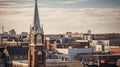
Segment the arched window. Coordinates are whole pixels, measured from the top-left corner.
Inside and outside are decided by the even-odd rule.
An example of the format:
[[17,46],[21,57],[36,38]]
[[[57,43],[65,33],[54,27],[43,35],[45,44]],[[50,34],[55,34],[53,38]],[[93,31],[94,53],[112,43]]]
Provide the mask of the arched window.
[[32,54],[33,55],[32,51],[30,51],[30,61],[32,61],[32,56],[33,58]]
[[37,55],[37,59],[38,61],[42,61],[42,51],[38,51]]
[[43,43],[42,42],[42,38],[40,34],[37,36],[37,44]]

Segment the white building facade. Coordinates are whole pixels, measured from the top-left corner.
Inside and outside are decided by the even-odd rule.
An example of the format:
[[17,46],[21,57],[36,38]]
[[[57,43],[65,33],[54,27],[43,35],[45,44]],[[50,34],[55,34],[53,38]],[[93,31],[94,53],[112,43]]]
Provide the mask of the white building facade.
[[110,52],[110,48],[109,43],[110,45],[110,40],[92,40],[90,44],[95,50],[95,52]]

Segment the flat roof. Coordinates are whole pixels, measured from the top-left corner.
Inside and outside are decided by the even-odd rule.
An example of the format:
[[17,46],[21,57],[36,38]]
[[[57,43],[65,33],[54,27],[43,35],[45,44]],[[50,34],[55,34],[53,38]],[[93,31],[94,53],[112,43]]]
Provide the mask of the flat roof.
[[92,55],[95,56],[118,56],[119,55],[120,57],[120,54],[101,54],[99,55]]

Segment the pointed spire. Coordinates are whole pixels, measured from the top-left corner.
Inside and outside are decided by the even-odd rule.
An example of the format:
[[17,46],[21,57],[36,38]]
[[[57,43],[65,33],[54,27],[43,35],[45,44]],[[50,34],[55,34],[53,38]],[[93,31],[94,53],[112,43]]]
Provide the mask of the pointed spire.
[[30,27],[29,36],[30,44],[31,42],[31,36],[32,28],[30,23]]
[[39,13],[37,4],[37,0],[35,0],[35,6],[34,15],[34,19],[33,23],[34,31],[38,31],[36,30],[41,29],[42,31],[40,24]]
[[42,32],[44,33],[43,23],[42,26]]

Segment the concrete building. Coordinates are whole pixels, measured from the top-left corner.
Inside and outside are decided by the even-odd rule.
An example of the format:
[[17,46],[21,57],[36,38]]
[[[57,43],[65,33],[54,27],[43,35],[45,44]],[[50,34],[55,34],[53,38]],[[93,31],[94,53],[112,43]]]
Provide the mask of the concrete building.
[[23,39],[28,37],[28,35],[29,37],[28,32],[21,32],[20,38]]
[[[6,32],[5,32],[0,35],[0,46],[4,47],[7,46],[28,46],[29,42],[29,40],[27,36],[26,34],[24,37],[24,38],[21,38],[17,37],[16,33],[14,29],[13,29],[9,31],[10,33],[9,34]],[[26,36],[27,38],[25,38]]]
[[81,38],[81,34],[77,32],[73,33],[71,32],[66,32],[65,37],[69,37],[78,38],[80,39]]
[[[108,52],[113,53],[111,52],[116,53],[114,52],[118,53],[117,52],[119,53],[120,47],[120,40],[92,40],[90,44],[91,44],[91,45],[96,51],[97,52],[101,52],[110,53]],[[117,51],[116,52],[116,50],[117,50]]]
[[78,43],[80,44],[74,45],[74,48],[90,48],[90,46],[89,42],[90,44],[89,40],[76,40],[77,44]]
[[12,28],[9,32],[9,37],[16,37],[16,31],[13,29]]
[[57,49],[58,52],[63,54],[68,55],[72,58],[73,58],[79,53],[94,53],[94,50],[91,48],[74,48],[70,49],[68,48],[64,49],[66,48],[60,49],[61,48]]
[[91,41],[91,45],[95,50],[97,52],[106,52],[106,53],[110,52],[109,40],[93,40]]

